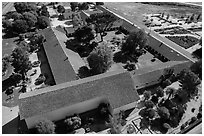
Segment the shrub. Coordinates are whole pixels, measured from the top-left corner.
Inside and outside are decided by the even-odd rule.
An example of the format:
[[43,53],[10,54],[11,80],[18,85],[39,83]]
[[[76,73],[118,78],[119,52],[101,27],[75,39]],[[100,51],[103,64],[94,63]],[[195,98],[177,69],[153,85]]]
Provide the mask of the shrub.
[[35,127],[37,132],[37,133],[42,134],[54,134],[55,132],[55,125],[52,121],[45,119],[41,119],[36,125]]
[[154,103],[150,100],[147,100],[147,102],[146,100],[144,104],[146,108],[153,108],[154,107]]
[[78,116],[74,116],[70,118],[65,119],[64,122],[66,125],[68,130],[74,130],[80,127],[81,125],[81,118],[77,115]]
[[150,97],[151,96],[151,92],[150,91],[146,91],[143,93],[145,100],[148,100]]
[[163,97],[164,96],[164,92],[162,88],[160,86],[156,89],[156,91],[157,89],[156,94],[158,97]]

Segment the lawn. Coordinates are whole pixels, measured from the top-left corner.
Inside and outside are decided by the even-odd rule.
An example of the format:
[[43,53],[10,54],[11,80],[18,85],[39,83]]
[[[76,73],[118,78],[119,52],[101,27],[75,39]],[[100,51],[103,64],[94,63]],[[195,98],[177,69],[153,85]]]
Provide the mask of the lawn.
[[18,41],[18,37],[16,37],[12,38],[2,39],[2,57],[6,54],[10,55],[11,54],[13,49],[18,46],[15,44],[17,43],[15,43],[17,39]]
[[199,41],[198,39],[191,36],[167,36],[165,37],[172,41],[184,48],[187,49],[200,42]]

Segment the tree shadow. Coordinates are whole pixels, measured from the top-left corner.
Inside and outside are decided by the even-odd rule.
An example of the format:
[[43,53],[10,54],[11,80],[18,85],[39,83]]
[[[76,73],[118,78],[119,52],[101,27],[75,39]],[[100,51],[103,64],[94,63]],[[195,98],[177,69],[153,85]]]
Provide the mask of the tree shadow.
[[127,55],[125,55],[122,51],[118,51],[120,52],[115,53],[113,57],[113,61],[117,63],[121,63],[119,62],[124,63],[125,63],[129,60]]
[[164,126],[163,128],[163,124],[166,122],[164,120],[160,118],[155,118],[157,119],[152,120],[150,125],[150,129],[154,131],[159,131],[163,134],[167,133],[168,129],[167,130]]
[[48,60],[45,54],[46,54],[44,50],[44,49],[41,48],[37,53],[38,58],[41,63],[40,68],[42,74],[45,75],[46,79],[44,83],[46,85],[54,85],[56,84],[54,78],[53,73],[52,75],[51,69],[49,65]]
[[80,56],[81,57],[87,57],[93,49],[92,46],[85,45],[81,45],[80,42],[79,42],[75,39],[72,39],[68,40],[65,42],[66,46],[66,48],[78,53]]
[[2,34],[2,39],[5,39],[17,37],[19,35],[16,33],[14,33],[10,31],[8,31],[4,29],[3,28],[2,33],[6,33],[3,35]]
[[18,126],[20,118],[20,116],[18,116],[6,124],[2,126],[2,134],[18,134]]

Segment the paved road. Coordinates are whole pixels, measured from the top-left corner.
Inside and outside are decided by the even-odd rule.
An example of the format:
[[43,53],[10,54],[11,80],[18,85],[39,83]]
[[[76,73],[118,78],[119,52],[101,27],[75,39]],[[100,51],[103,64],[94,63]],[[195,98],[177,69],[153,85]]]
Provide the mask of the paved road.
[[13,8],[13,2],[9,2],[6,4],[5,5],[2,10],[2,15],[3,15],[12,10]]

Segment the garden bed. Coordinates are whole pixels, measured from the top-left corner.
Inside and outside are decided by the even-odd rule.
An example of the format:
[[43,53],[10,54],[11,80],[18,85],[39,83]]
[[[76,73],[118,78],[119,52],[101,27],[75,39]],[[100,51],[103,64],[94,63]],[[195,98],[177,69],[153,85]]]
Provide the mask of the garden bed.
[[199,41],[198,39],[191,36],[165,36],[165,37],[179,45],[184,48],[187,49],[200,42]]
[[173,34],[171,35],[176,34],[188,34],[192,33],[190,32],[189,31],[182,28],[175,28],[177,27],[173,28],[170,30],[160,32],[159,34]]

